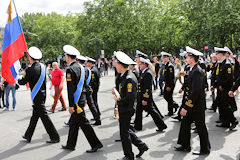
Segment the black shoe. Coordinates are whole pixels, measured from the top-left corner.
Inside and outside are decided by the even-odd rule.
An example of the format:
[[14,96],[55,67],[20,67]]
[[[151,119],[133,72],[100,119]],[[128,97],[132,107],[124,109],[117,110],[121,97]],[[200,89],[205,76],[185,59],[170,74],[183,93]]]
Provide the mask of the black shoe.
[[236,126],[237,126],[239,122],[237,121],[234,122],[234,124],[233,122],[229,128],[230,130],[234,130],[232,129],[236,128]]
[[68,122],[64,122],[65,125],[69,126],[71,124]]
[[222,123],[222,121],[220,120],[218,120],[214,122],[218,123]]
[[116,139],[115,142],[121,142],[121,139]]
[[179,144],[173,147],[177,150],[175,151],[181,151],[190,152],[191,151],[191,147],[190,146],[188,147],[183,147],[183,146]]
[[164,126],[155,130],[158,132],[161,132],[168,127],[167,126],[166,124],[165,126]]
[[73,151],[76,149],[74,148],[73,148],[66,146],[62,145],[62,149]]
[[58,110],[59,111],[66,111],[66,108],[60,108],[62,109]]
[[101,144],[91,149],[86,151],[87,153],[91,153],[98,152],[96,151],[104,146]]
[[118,159],[116,160],[134,160],[134,158],[122,157],[124,158]]
[[192,154],[195,155],[206,155],[210,153],[210,151],[202,152],[203,151],[198,152],[200,151],[193,151]]
[[230,126],[230,124],[229,124],[222,123],[220,124],[215,125],[218,127],[229,128]]
[[101,121],[95,121],[97,122],[90,124],[96,126],[101,125]]
[[47,143],[51,143],[49,144],[58,143],[61,141],[59,139],[55,140],[51,139],[47,141],[45,142]]
[[31,141],[32,140],[26,137],[27,136],[22,136],[22,138],[26,140],[27,143],[30,143]]
[[167,112],[169,113],[164,116],[173,116],[173,113]]
[[136,155],[136,158],[141,157],[145,151],[147,151],[149,149],[147,145],[146,144],[141,148],[139,148],[139,154]]
[[177,115],[178,116],[173,116],[170,118],[175,119],[177,120],[180,121],[182,120],[181,116]]
[[54,113],[54,110],[50,109],[46,111],[53,113]]

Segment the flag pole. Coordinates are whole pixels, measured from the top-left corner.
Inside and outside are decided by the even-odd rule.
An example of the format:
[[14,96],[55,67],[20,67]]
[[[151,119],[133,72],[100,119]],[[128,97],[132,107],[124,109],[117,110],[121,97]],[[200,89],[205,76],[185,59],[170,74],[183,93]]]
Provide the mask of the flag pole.
[[14,0],[11,1],[13,2],[16,14],[18,17],[18,14]]

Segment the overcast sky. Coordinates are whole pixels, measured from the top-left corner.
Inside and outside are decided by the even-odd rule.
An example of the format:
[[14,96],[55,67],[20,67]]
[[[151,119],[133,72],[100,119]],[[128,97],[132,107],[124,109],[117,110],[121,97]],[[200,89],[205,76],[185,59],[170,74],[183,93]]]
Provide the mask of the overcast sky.
[[[83,11],[83,3],[86,1],[91,1],[89,0],[15,0],[15,2],[18,13],[20,16],[27,12],[32,13],[40,12],[45,13],[49,13],[53,12],[53,11],[61,14],[65,14],[69,12],[75,13],[78,12],[78,13]],[[0,27],[4,27],[7,22],[8,15],[7,14],[7,8],[10,2],[10,0],[0,0]],[[15,17],[16,14],[14,13],[13,12],[12,17]],[[14,7],[12,4],[12,8],[14,11]]]

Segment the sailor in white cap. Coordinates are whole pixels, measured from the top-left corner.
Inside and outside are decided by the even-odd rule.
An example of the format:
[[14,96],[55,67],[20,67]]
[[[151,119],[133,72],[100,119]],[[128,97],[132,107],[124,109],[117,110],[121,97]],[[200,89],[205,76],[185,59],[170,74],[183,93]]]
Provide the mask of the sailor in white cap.
[[69,105],[69,112],[71,115],[70,121],[71,123],[70,125],[68,137],[67,144],[62,146],[63,149],[72,150],[74,150],[77,142],[78,132],[80,126],[91,147],[91,149],[86,151],[89,153],[95,152],[99,149],[103,147],[102,143],[100,142],[93,129],[85,115],[84,108],[85,103],[86,99],[86,91],[84,90],[85,78],[85,72],[84,67],[76,62],[76,56],[80,55],[79,51],[75,48],[74,47],[69,45],[65,45],[63,48],[65,55],[66,61],[68,65],[68,67],[66,70],[66,76],[67,86]]
[[228,92],[229,92],[232,87],[232,86],[234,79],[232,65],[230,61],[226,58],[226,53],[230,51],[226,48],[219,48],[215,47],[214,49],[215,49],[217,55],[218,63],[215,76],[215,78],[214,76],[215,82],[212,86],[212,88],[217,88],[217,96],[216,100],[219,108],[220,120],[221,123],[216,125],[219,127],[230,127],[231,130],[236,127],[237,121],[235,117],[234,116],[233,112],[237,110],[236,105],[233,104],[233,96],[229,97],[227,93]]
[[140,57],[145,58],[149,57],[148,56],[148,55],[138,50],[136,50],[136,63],[138,64],[140,61]]
[[208,136],[208,133],[205,122],[205,107],[206,99],[205,101],[204,79],[204,74],[200,67],[198,63],[199,56],[203,55],[198,51],[187,46],[186,51],[188,52],[187,61],[190,66],[190,70],[186,90],[186,96],[187,94],[185,105],[184,103],[183,107],[180,112],[183,117],[181,124],[177,145],[176,144],[175,149],[178,151],[190,151],[191,149],[190,142],[191,134],[190,136],[191,124],[194,122],[197,128],[200,140],[200,151],[196,151],[192,154],[199,155],[209,154],[211,148]]
[[123,150],[125,157],[120,160],[133,160],[134,158],[134,153],[132,152],[132,148],[131,143],[134,142],[133,144],[139,149],[139,154],[135,157],[140,157],[144,152],[148,150],[148,146],[140,140],[130,128],[130,124],[131,118],[134,115],[135,111],[135,103],[137,91],[137,80],[135,76],[128,68],[129,65],[134,64],[133,60],[127,55],[124,53],[120,51],[119,51],[115,53],[116,62],[117,60],[116,67],[117,71],[120,75],[117,77],[116,82],[116,90],[113,91],[113,94],[115,94],[114,99],[118,105],[120,130],[120,134],[122,143]]
[[174,80],[175,80],[174,66],[170,61],[171,54],[170,54],[166,52],[161,52],[163,64],[164,64],[163,73],[165,85],[164,90],[164,99],[167,101],[168,105],[168,112],[166,116],[172,116],[174,112],[176,112],[178,107],[179,107],[177,103],[173,100],[173,93],[175,86]]
[[93,90],[92,95],[94,102],[95,105],[99,114],[100,116],[101,114],[98,103],[98,92],[100,84],[100,78],[101,76],[99,70],[95,67],[94,63],[95,65],[96,60],[92,59],[94,58],[86,57],[87,58],[86,67],[88,67],[91,71],[91,79],[89,85],[91,86],[92,90]]
[[86,96],[88,106],[93,116],[93,118],[95,121],[95,122],[91,124],[93,125],[101,125],[100,115],[94,103],[94,101],[92,95],[92,89],[89,84],[91,79],[91,70],[85,66],[85,61],[86,63],[88,59],[85,57],[81,55],[78,55],[77,58],[77,62],[83,66],[85,70],[85,77],[86,85],[85,83],[86,93],[87,93]]
[[153,104],[152,88],[153,78],[152,74],[148,66],[150,63],[149,61],[141,57],[140,56],[140,61],[139,65],[141,72],[141,74],[138,83],[137,105],[136,111],[135,128],[137,130],[142,130],[142,114],[143,110],[144,110],[150,114],[153,119],[153,120],[157,127],[158,128],[157,131],[162,131],[168,127],[166,125],[161,118],[161,116],[156,109]]
[[24,85],[28,83],[28,81],[31,89],[31,98],[33,102],[33,113],[28,128],[23,137],[28,143],[31,142],[32,137],[39,118],[41,119],[43,123],[46,130],[50,137],[50,140],[46,142],[49,143],[57,143],[61,140],[51,120],[48,115],[47,111],[45,107],[46,93],[46,79],[45,74],[46,74],[44,65],[38,61],[42,58],[42,54],[40,50],[36,47],[30,47],[28,52],[29,54],[29,61],[31,65],[31,66],[26,69],[26,72],[22,79],[19,79],[18,82],[20,85]]

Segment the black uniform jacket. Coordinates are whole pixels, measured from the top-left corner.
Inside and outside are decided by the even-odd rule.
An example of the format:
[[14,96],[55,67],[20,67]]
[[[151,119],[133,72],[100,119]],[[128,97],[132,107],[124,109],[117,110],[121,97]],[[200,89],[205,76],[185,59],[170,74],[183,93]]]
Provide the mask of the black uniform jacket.
[[100,83],[100,73],[96,67],[92,67],[91,70],[91,74],[92,74],[90,83],[89,84],[92,88],[94,91],[98,91]]
[[138,100],[138,103],[142,103],[142,100],[147,101],[149,103],[153,102],[152,101],[152,89],[153,77],[151,72],[148,67],[143,73],[141,73],[138,83],[138,92],[137,96]]
[[[80,64],[79,64],[75,61],[73,61],[66,70],[66,74],[67,88],[68,93],[69,107],[74,107],[74,108],[76,112],[76,106],[74,102],[74,94],[77,88],[77,86],[80,80],[81,74],[81,69]],[[78,104],[81,107],[83,107],[85,103],[86,95],[84,91],[85,90],[83,90],[79,99]]]
[[119,102],[118,100],[118,109],[120,113],[127,112],[131,112],[135,110],[135,104],[137,92],[137,80],[135,76],[132,72],[128,70],[122,76],[118,76],[117,79],[118,85],[117,89],[120,94],[121,98]]
[[[31,66],[26,69],[26,72],[22,79],[19,79],[18,82],[21,85],[25,85],[28,81],[31,89],[31,92],[38,81],[41,75],[41,66],[39,62],[36,62],[31,65]],[[46,95],[46,75],[43,83],[35,97],[33,101],[34,104],[40,104],[45,103]]]
[[186,92],[187,100],[184,106],[185,109],[189,111],[204,111],[205,109],[206,104],[205,95],[205,90],[204,74],[202,70],[199,65],[196,64],[192,69],[191,71],[191,68],[189,74],[188,79],[188,83],[186,88],[188,89]]
[[163,74],[164,78],[165,86],[166,87],[174,88],[175,84],[174,81],[175,77],[174,72],[174,67],[172,63],[168,62],[168,63],[164,65]]
[[224,90],[225,91],[229,91],[231,88],[233,84],[233,75],[232,66],[230,62],[226,59],[221,62],[222,63],[217,63],[215,74],[215,80],[213,85],[215,88],[219,88],[220,85]]

